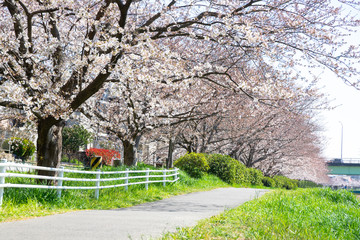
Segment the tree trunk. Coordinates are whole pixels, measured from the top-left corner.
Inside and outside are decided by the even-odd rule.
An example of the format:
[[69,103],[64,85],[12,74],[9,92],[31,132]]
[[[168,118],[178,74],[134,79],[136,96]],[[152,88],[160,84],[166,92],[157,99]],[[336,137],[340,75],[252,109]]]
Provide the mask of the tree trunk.
[[171,138],[170,138],[169,142],[168,157],[166,163],[166,168],[168,169],[173,168],[173,156],[172,158],[173,152],[174,144]]
[[136,166],[138,161],[139,161],[139,155],[137,150],[138,150],[141,137],[141,135],[137,136],[135,139],[135,143],[133,151],[134,153],[134,160],[132,165],[135,166]]
[[134,144],[127,140],[123,140],[125,141],[122,141],[124,150],[123,149],[124,157],[124,165],[129,166],[134,166],[136,164],[134,148]]
[[195,147],[192,146],[192,144],[188,144],[185,149],[186,149],[187,153],[192,153],[192,152],[196,153]]
[[[57,120],[53,118],[48,118],[39,120],[38,125],[37,153],[37,166],[57,168],[60,166],[62,149],[62,130],[65,124],[64,120]],[[38,175],[52,176],[56,176],[58,172],[42,170],[38,170]],[[49,180],[47,182],[48,185],[53,184],[53,181]]]

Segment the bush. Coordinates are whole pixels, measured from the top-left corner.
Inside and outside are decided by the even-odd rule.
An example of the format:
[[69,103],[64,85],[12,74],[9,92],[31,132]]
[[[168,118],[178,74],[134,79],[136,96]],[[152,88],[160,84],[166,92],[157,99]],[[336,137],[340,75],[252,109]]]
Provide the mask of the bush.
[[263,173],[260,170],[252,168],[247,168],[247,172],[248,182],[249,183],[253,185],[262,185],[262,180],[264,177]]
[[273,179],[275,182],[275,186],[278,188],[283,188],[284,184],[285,181],[283,176],[274,176]]
[[84,146],[89,143],[92,139],[92,133],[86,130],[83,126],[79,125],[75,125],[71,127],[64,127],[63,131],[62,140],[63,153],[67,153],[69,155],[66,157],[70,158],[73,155],[78,151],[80,147]]
[[263,177],[262,182],[264,186],[269,187],[276,187],[276,183],[275,180],[270,177]]
[[209,173],[213,174],[217,176],[224,181],[228,183],[243,183],[245,180],[246,167],[238,161],[230,157],[230,156],[218,154],[212,154],[207,157],[210,169],[209,168]]
[[203,174],[207,172],[209,170],[209,166],[204,154],[200,153],[188,153],[175,161],[174,166],[179,168],[187,173],[192,177],[197,178],[201,178]]
[[9,144],[9,140],[5,140],[2,144],[2,149],[6,152],[10,151],[9,150],[9,146],[10,148]]
[[284,176],[274,176],[273,179],[274,179],[276,183],[276,187],[281,188],[292,189],[296,189],[298,185],[297,184],[297,180],[290,179]]
[[77,159],[72,159],[68,161],[71,163],[75,163],[73,164],[81,165],[82,163]]
[[86,150],[86,156],[91,159],[92,158],[96,156],[102,157],[102,164],[107,165],[111,165],[112,160],[116,158],[120,158],[120,154],[118,151],[105,149],[91,148]]
[[298,187],[301,188],[310,188],[323,187],[323,185],[319,184],[316,183],[308,180],[302,180],[298,181]]
[[297,189],[298,187],[298,180],[290,179],[288,177],[288,179],[285,186],[286,189]]
[[24,162],[31,156],[34,154],[36,148],[33,142],[25,138],[12,137],[4,142],[3,145],[4,146],[10,148],[11,153],[15,155],[17,159],[18,158],[19,158]]

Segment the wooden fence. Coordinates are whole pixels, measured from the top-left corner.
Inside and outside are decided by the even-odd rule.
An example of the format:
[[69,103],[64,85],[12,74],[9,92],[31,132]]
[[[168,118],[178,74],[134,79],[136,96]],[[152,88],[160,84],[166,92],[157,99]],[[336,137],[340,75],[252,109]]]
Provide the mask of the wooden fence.
[[[114,171],[104,172],[99,170],[95,171],[83,171],[67,169],[63,167],[59,168],[53,168],[34,166],[8,162],[3,159],[0,162],[0,207],[2,204],[3,196],[5,188],[27,188],[50,189],[56,189],[58,197],[60,198],[62,190],[76,189],[81,190],[95,190],[95,198],[99,199],[99,190],[109,188],[123,187],[127,190],[130,185],[144,184],[147,191],[148,185],[152,183],[162,183],[164,187],[168,183],[176,182],[178,179],[178,170],[177,168],[169,170],[165,169],[163,170],[152,170],[148,169],[144,170],[131,170],[127,169],[124,171]],[[56,181],[56,186],[32,184],[22,184],[6,183],[6,178],[10,177],[36,179]],[[40,170],[53,171],[58,172],[58,176],[54,177],[31,174],[30,170]],[[95,178],[78,178],[64,177],[64,173],[71,173],[95,175]],[[80,182],[93,182],[94,186],[64,186],[65,181]],[[29,173],[15,173],[10,170],[15,169],[17,170],[21,168],[29,170]],[[111,178],[101,178],[102,175],[116,175],[121,175],[122,176]],[[106,182],[111,182],[111,185],[106,185]]]

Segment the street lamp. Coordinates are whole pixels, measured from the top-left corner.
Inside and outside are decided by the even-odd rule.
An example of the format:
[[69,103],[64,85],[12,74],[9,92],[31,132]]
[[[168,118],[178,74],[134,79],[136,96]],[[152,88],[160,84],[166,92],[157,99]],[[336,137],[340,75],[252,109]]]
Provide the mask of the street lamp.
[[343,125],[341,121],[338,122],[341,124],[341,162],[343,162]]

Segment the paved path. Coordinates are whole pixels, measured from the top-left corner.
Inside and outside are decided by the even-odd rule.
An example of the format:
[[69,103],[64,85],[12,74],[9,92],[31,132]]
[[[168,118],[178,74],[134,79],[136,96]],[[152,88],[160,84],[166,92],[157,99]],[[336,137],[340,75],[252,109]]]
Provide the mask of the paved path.
[[13,222],[0,223],[0,240],[9,240],[75,240],[84,239],[88,240],[131,239],[146,239],[159,237],[164,233],[170,231],[176,231],[177,227],[191,226],[196,224],[198,220],[216,215],[225,210],[239,205],[249,200],[256,198],[266,192],[266,190],[256,189],[232,188],[223,188],[205,192],[200,192],[177,196],[154,202],[140,205],[128,208],[111,210],[94,210],[80,211],[37,218]]

